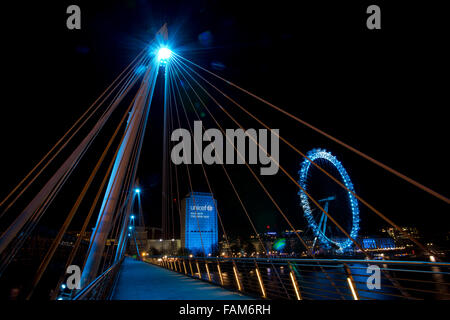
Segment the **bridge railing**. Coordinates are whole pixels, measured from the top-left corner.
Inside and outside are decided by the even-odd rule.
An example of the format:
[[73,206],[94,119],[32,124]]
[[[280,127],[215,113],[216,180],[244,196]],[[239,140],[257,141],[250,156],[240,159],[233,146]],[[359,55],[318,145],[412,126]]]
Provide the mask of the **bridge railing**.
[[108,300],[112,293],[114,289],[115,284],[117,280],[117,276],[124,258],[123,257],[120,261],[113,265],[105,271],[89,284],[80,290],[75,296],[70,299],[74,300]]
[[337,299],[354,300],[430,299],[450,299],[450,263],[442,263],[418,261],[370,260],[310,259],[228,258],[180,257],[147,257],[145,261],[171,270],[195,278],[252,296],[271,299],[315,300],[320,299],[333,300]]

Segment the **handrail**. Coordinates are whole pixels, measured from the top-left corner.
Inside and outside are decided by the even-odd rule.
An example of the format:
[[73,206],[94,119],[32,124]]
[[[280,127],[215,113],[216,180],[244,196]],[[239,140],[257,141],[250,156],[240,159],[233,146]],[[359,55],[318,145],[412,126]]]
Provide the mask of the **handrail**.
[[[144,261],[196,279],[204,281],[252,296],[270,299],[351,299],[357,300],[396,299],[420,300],[432,297],[436,299],[450,299],[450,263],[444,262],[387,260],[330,259],[271,258],[201,257],[169,256],[148,256]],[[370,265],[376,265],[382,271],[379,276],[381,288],[369,288],[369,282],[373,280],[373,273],[368,271]],[[177,265],[186,267],[194,267],[196,271],[178,268]],[[214,268],[209,268],[208,264],[218,266]]]
[[[445,267],[450,267],[450,262],[441,262],[419,261],[392,260],[377,260],[355,259],[335,259],[317,258],[313,259],[307,258],[269,258],[253,257],[249,258],[241,257],[194,257],[197,259],[208,259],[212,260],[217,261],[217,259],[221,260],[225,260],[234,259],[254,261],[254,260],[261,261],[269,261],[272,263],[276,263],[276,261],[288,261],[311,262],[317,263],[315,262],[350,263],[359,263],[394,264],[428,265],[430,266]],[[187,259],[190,257],[184,256],[168,256],[168,258],[183,258]],[[164,256],[154,256],[162,258]]]
[[[115,280],[118,271],[125,257],[121,257],[123,258],[106,270],[90,283],[79,291],[71,300],[84,300],[87,296],[90,300],[92,298],[88,296],[98,287],[101,285],[102,289],[111,289],[112,285]],[[101,290],[99,295],[94,291],[94,298],[99,300],[103,299],[111,293],[110,290]],[[105,287],[105,285],[110,287],[109,288]]]

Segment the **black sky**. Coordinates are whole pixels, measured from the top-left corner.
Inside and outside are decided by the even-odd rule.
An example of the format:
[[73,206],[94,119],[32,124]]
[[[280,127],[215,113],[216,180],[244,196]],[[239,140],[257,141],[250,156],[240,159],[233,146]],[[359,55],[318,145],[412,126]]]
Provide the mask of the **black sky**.
[[[424,3],[407,1],[386,2],[376,1],[382,8],[382,30],[370,31],[365,28],[365,9],[371,2],[348,3],[344,1],[282,2],[273,3],[233,1],[160,1],[130,0],[126,1],[98,1],[18,2],[8,7],[2,20],[3,64],[3,105],[1,133],[3,143],[1,195],[5,195],[51,147],[89,105],[148,42],[163,23],[167,21],[175,52],[209,69],[217,62],[225,67],[215,72],[257,94],[442,194],[449,196],[447,159],[448,137],[448,80],[449,68],[445,14],[436,1]],[[448,231],[448,206],[398,179],[267,107],[234,91],[229,91],[254,113],[303,151],[318,147],[329,149],[343,162],[353,180],[357,193],[400,225],[414,225],[429,233]],[[158,224],[160,217],[161,159],[155,151],[161,149],[161,96],[157,94],[152,107],[138,174],[142,186],[147,222]],[[230,171],[259,229],[271,224],[276,229],[286,228],[273,207],[243,166],[231,166]],[[248,231],[242,211],[219,167],[211,167],[210,172],[215,195],[226,226],[238,234]],[[275,176],[262,179],[295,224],[303,229],[305,223],[299,206],[296,186],[280,172]],[[65,8],[71,4],[79,4],[82,11],[82,30],[67,30]],[[300,164],[300,156],[282,146],[280,153],[281,164],[296,178]],[[366,209],[361,208],[362,232],[369,234],[384,224]],[[260,128],[230,104],[229,109],[247,128]],[[196,191],[207,191],[200,168],[193,168]],[[215,112],[227,128],[237,127],[215,108]],[[211,35],[210,41],[205,43],[199,35]],[[214,127],[213,123],[205,116],[205,126]],[[185,183],[181,195],[189,191]]]

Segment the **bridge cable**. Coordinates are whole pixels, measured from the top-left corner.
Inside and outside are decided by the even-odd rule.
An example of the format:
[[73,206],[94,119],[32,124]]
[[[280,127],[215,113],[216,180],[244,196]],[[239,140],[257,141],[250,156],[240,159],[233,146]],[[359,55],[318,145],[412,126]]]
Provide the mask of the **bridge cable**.
[[[121,145],[125,136],[123,135],[116,150],[114,155],[111,160],[111,161],[95,197],[88,214],[84,222],[80,232],[73,249],[70,254],[68,259],[66,263],[65,270],[70,265],[75,257],[77,251],[84,235],[90,220],[97,205],[105,186],[111,172]],[[64,275],[62,275],[55,289],[53,294],[52,299],[56,299],[56,296],[64,278]],[[133,99],[128,108],[124,116],[125,117],[132,106],[136,99],[137,94]],[[89,252],[92,244],[90,241],[87,252]],[[114,219],[114,225],[117,220],[117,215]],[[83,267],[86,261],[87,255],[84,260]],[[93,236],[95,237],[96,229]],[[114,176],[114,181],[116,178]]]
[[[0,215],[1,219],[3,216],[16,201],[28,188],[55,158],[65,147],[86,123],[97,111],[111,94],[111,93],[115,91],[122,81],[126,78],[133,68],[130,69],[123,79],[118,81],[125,72],[127,70],[131,67],[142,54],[144,50],[113,80],[113,81],[91,105],[69,129],[32,169],[12,190],[0,203],[0,207],[4,205],[8,200],[38,168],[49,156],[62,142],[69,134],[81,121],[90,111],[91,113],[71,135],[67,140],[45,164],[41,169],[25,187],[21,189],[21,191],[3,211]],[[114,87],[106,96],[94,110],[94,107],[97,103],[109,90],[115,83]],[[142,57],[141,59],[138,61],[142,61]]]
[[[424,251],[433,254],[433,253],[410,235],[404,231],[402,229],[373,206],[363,199],[353,191],[348,188],[341,182],[324,169],[318,164],[313,161],[302,152],[294,146],[288,141],[275,132],[272,132],[285,143],[293,150],[307,160],[330,178],[341,187],[354,196],[362,203],[381,218],[414,243]],[[243,111],[254,119],[260,124],[266,128],[270,130],[269,126],[255,116],[230,97],[207,80],[200,75],[194,70],[185,64],[182,63],[192,71],[199,77],[211,86]]]
[[[153,96],[154,86],[146,93],[146,98],[144,102],[144,103],[147,107],[146,111],[145,112],[145,116],[142,117],[140,127],[138,134],[137,142],[135,152],[133,156],[132,167],[131,180],[135,182],[135,178],[139,162],[140,157],[139,157],[143,142],[145,134],[145,129],[147,124],[147,120],[150,108],[149,97]],[[127,212],[126,217],[128,219],[129,212],[128,214]],[[159,65],[155,66],[159,68]]]
[[[123,222],[118,226],[122,226],[122,233],[126,232],[129,221],[130,210],[131,210],[133,205],[133,201],[130,201],[130,188],[132,184],[136,179],[136,173],[139,161],[139,156],[143,141],[146,123],[149,109],[141,119],[139,126],[138,132],[133,149],[131,160],[129,164],[124,185],[127,186],[124,193],[121,201],[124,202],[124,206],[125,210],[123,213],[121,210],[123,217]],[[148,105],[148,108],[150,108],[147,101],[150,94],[154,94],[147,91],[145,100],[143,105]],[[116,262],[120,259],[124,252],[121,252],[119,256],[116,255]],[[119,229],[116,230],[116,239],[118,235]],[[136,193],[132,192],[133,200]],[[124,241],[123,247],[125,247],[127,241]],[[128,201],[128,206],[126,207],[125,206]],[[125,198],[126,194],[128,196]]]
[[[120,146],[125,136],[122,136],[121,140],[111,160],[108,168],[106,172],[99,188],[92,204],[83,224],[78,237],[70,254],[67,260],[64,270],[67,270],[68,266],[72,264],[73,260],[75,257],[82,240],[84,236],[88,225],[97,206],[105,186],[113,167],[115,160],[120,148]],[[62,283],[65,275],[65,272],[60,279],[54,291],[54,295],[52,296],[52,300],[56,300],[56,294]]]
[[[357,246],[366,257],[371,258],[371,255],[367,251],[362,248],[360,244],[347,233],[345,229],[332,218],[320,205],[314,198],[312,198],[306,190],[300,186],[298,182],[294,179],[292,177],[277,161],[270,156],[270,158],[274,161],[290,180],[294,182],[322,212],[327,215],[327,216],[338,228],[348,238]],[[201,87],[206,94],[218,105],[220,109],[226,113],[228,117],[230,117],[243,131],[243,128],[236,119],[229,114],[228,111],[219,104],[216,99],[215,99],[185,70],[185,71],[197,85]],[[249,138],[253,140],[258,146],[261,150],[268,154],[266,150],[249,134]],[[408,297],[410,295],[402,290],[403,294]],[[392,281],[396,280],[390,279],[389,275],[385,274],[387,278]],[[290,222],[288,222],[294,231],[295,229]],[[295,230],[296,235],[301,239],[296,231]],[[252,169],[252,174],[256,177]],[[204,107],[208,110],[206,106]],[[208,111],[210,115],[212,114]],[[217,125],[219,123],[216,121]]]
[[[223,169],[243,209],[256,235],[259,240],[260,244],[265,251],[268,251],[262,241],[242,201],[236,189],[234,184],[231,179],[223,163],[221,163]],[[208,185],[209,191],[213,194],[207,174],[203,163],[201,163],[204,175]],[[285,291],[287,296],[289,296],[286,288],[281,280],[279,273],[271,261],[272,268],[273,267],[278,278]],[[187,114],[186,109],[183,104],[183,109],[186,120],[189,126],[189,131],[193,137],[193,132]],[[192,101],[189,97],[187,93],[185,88],[183,87],[185,93],[188,97],[192,107],[196,115],[199,120],[201,119]],[[182,99],[178,84],[175,80],[175,84],[181,101]],[[231,248],[229,242],[227,247]],[[203,124],[202,125],[203,129],[206,129]],[[197,147],[197,152],[199,152],[198,149]],[[178,78],[179,82],[181,80]],[[222,226],[223,230],[225,228]],[[217,213],[218,211],[216,207]]]
[[[270,199],[275,206],[278,210],[278,212],[282,215],[285,220],[290,226],[300,241],[313,258],[315,258],[314,253],[310,251],[310,249],[302,238],[295,229],[292,224],[268,191],[257,175],[253,171],[245,160],[245,159],[236,147],[232,144],[237,153],[241,158],[244,162],[249,170]],[[222,132],[226,137],[225,131],[219,123],[212,114],[209,109],[203,101],[196,92],[190,83],[190,81],[181,74],[185,80],[189,85],[205,108],[209,114],[218,126]],[[320,267],[326,275],[331,284],[335,287],[337,291],[341,296],[343,298],[342,294],[335,284],[325,271],[321,265]]]
[[[123,96],[123,90],[121,95],[117,94],[115,101],[111,103],[100,119],[88,135],[66,160],[53,176],[23,211],[0,237],[0,252],[6,249],[6,247],[13,239],[13,235],[18,233],[20,229],[26,228],[22,233],[22,237],[23,241],[19,242],[19,247],[29,233],[39,221],[42,216],[56,195],[65,183],[67,179],[92,143],[108,119],[111,114],[116,108]],[[11,251],[13,257],[18,249]],[[129,88],[124,91],[128,92]],[[45,200],[39,200],[43,198]]]
[[[13,240],[12,236],[13,232],[17,234],[18,227],[24,229],[11,248],[10,252],[6,254],[2,260],[0,267],[0,276],[12,260],[24,243],[34,228],[38,223],[50,204],[64,184],[95,138],[96,137],[111,113],[115,108],[123,95],[124,91],[126,92],[130,89],[122,87],[120,96],[117,92],[115,99],[111,102],[109,107],[104,113],[102,117],[89,134],[58,170],[57,172],[22,213],[7,229],[0,238],[0,243],[4,251],[7,245]],[[39,205],[34,211],[28,211],[29,207],[36,206],[37,201],[44,196],[45,198],[44,202]],[[132,79],[136,78],[134,75],[128,79],[128,85]],[[57,179],[58,175],[62,177]],[[63,171],[66,166],[67,170]],[[45,193],[49,194],[45,197]]]
[[[366,252],[346,231],[331,217],[329,215],[306,191],[302,189],[309,198],[316,204],[345,235],[367,256],[365,257],[371,258],[371,255]],[[219,106],[243,131],[243,128],[213,97],[192,77],[189,73],[187,73],[195,83],[203,89],[203,91]],[[302,188],[299,185],[276,160],[271,157],[279,166],[286,175],[300,188]],[[395,285],[397,285],[395,280],[391,279],[389,275],[385,273],[386,277]],[[407,297],[411,296],[410,295],[399,287],[399,290]],[[253,141],[260,147],[260,149],[267,153],[267,152],[257,141]],[[328,276],[323,267],[322,270],[333,284],[332,280]],[[293,230],[295,229],[289,221],[287,220]],[[296,235],[301,239],[296,230],[295,231]],[[205,104],[204,106],[212,116]],[[249,137],[253,140],[255,139],[250,135]],[[252,174],[256,177],[252,169]],[[245,159],[241,157],[245,163]],[[334,287],[339,291],[336,286]],[[218,122],[216,122],[219,126]]]
[[[220,225],[229,249],[232,254],[229,240],[225,229],[222,220],[220,213],[216,205],[216,201],[213,201]],[[183,110],[191,132],[192,134],[192,129],[188,120],[185,107],[179,91],[178,86],[177,87],[178,91]],[[210,193],[213,194],[213,192],[203,164],[202,162],[202,168]],[[236,263],[231,254],[230,254],[231,260],[233,265],[236,272],[239,270]],[[176,103],[175,105],[179,126],[181,128],[180,118],[178,114],[178,109]],[[195,149],[199,154],[198,146],[194,142]],[[192,101],[186,91],[185,92],[192,105],[193,105]],[[195,199],[193,195],[195,210],[196,211]],[[198,226],[200,234],[201,236],[200,226]],[[175,93],[175,89],[173,94],[176,100]],[[196,212],[197,222],[198,224],[198,217]],[[205,258],[207,258],[206,252],[204,254]],[[237,278],[236,281],[241,282]],[[171,76],[171,82],[173,79]],[[175,83],[176,85],[176,80]],[[203,247],[203,242],[202,245]],[[204,246],[203,249],[204,251]]]
[[[188,120],[186,113],[186,108],[185,106],[177,84],[175,80],[171,76],[171,83],[173,82],[175,85],[175,87],[172,83],[171,87],[173,88],[174,96],[176,96],[175,91],[175,89],[177,89],[182,107],[183,112],[184,111],[189,127],[190,132],[192,133],[192,129]],[[202,163],[202,167],[210,193],[213,195],[212,189],[211,188],[206,174]],[[221,227],[228,245],[228,248],[230,248],[229,241],[228,243],[226,232],[222,224],[221,223]],[[221,220],[220,214],[216,206],[214,201],[214,206],[218,215],[218,216],[220,222]],[[182,118],[179,116],[178,109],[177,105],[175,103],[175,108],[178,119]],[[189,100],[191,104],[192,105],[193,105],[192,101],[188,95],[186,91],[185,92],[185,93]],[[179,119],[178,121],[180,129],[181,128],[181,124]],[[198,147],[194,149],[197,151],[197,155],[199,152]]]
[[[205,257],[207,256],[203,241],[202,234],[200,227],[197,211],[197,207],[194,193],[193,188],[190,172],[188,163],[185,165],[190,188],[194,206],[194,210],[200,239],[202,250]],[[179,117],[177,104],[175,98],[173,102],[173,104],[175,107],[176,114],[179,127],[181,128],[180,115]],[[169,81],[168,86],[169,90],[171,97],[172,95],[172,87]],[[171,103],[171,108],[168,110],[172,110],[172,105]],[[172,126],[173,128],[173,124],[172,122]]]
[[415,186],[420,189],[449,204],[450,204],[450,199],[427,187],[386,165],[351,146],[336,138],[316,127],[303,120],[284,110],[274,105],[260,97],[219,76],[214,73],[175,53],[172,53],[176,56],[196,66],[206,72],[247,94],[293,119],[302,124],[322,135],[371,162],[384,169]]
[[134,99],[133,101],[126,110],[119,124],[110,139],[105,149],[101,155],[99,159],[87,181],[73,206],[66,218],[51,246],[47,252],[40,265],[34,279],[32,283],[32,288],[30,292],[27,297],[29,300],[35,289],[53,256],[69,226],[94,179],[108,152],[119,131],[122,127],[124,122],[127,117],[128,113],[131,109]]
[[[123,256],[126,244],[128,243],[128,237],[125,229],[127,226],[129,219],[129,212],[131,203],[129,189],[131,185],[135,180],[136,172],[139,160],[139,156],[144,136],[142,133],[145,129],[146,122],[150,106],[147,102],[150,96],[152,96],[154,91],[154,86],[149,87],[150,90],[143,91],[143,85],[149,80],[145,77],[137,94],[142,96],[144,99],[139,101],[143,113],[140,119],[140,123],[136,123],[137,134],[134,145],[133,144],[129,160],[125,165],[123,169],[125,174],[121,189],[123,190],[117,203],[119,207],[121,203],[128,206],[125,211],[123,221],[121,225],[121,232],[115,258],[117,262],[121,256]],[[156,63],[154,59],[151,65],[153,67],[152,72],[152,80],[154,80]],[[150,70],[146,71],[146,76],[148,75]],[[117,207],[114,212],[118,212]],[[92,247],[88,250],[92,252]],[[119,215],[123,215],[120,211]],[[112,232],[110,228],[108,232]],[[118,216],[116,215],[115,221],[116,220]]]

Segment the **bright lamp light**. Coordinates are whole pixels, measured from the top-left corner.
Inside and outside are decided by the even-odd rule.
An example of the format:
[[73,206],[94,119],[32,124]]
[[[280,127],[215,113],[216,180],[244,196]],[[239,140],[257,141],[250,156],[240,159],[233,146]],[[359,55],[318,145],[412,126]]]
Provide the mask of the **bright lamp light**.
[[171,57],[172,51],[165,47],[161,48],[160,48],[158,52],[158,59],[159,61],[163,60],[167,60]]

